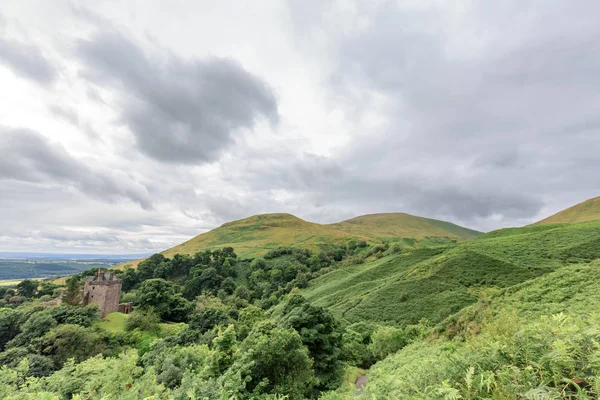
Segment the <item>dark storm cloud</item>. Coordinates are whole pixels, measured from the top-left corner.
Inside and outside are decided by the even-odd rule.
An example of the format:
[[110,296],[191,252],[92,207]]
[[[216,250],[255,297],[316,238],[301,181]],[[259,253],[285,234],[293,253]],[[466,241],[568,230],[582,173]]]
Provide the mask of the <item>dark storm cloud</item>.
[[184,60],[169,52],[160,58],[147,56],[142,49],[124,36],[113,32],[100,34],[79,43],[77,56],[85,66],[83,74],[86,78],[100,85],[114,89],[118,95],[121,120],[135,135],[137,145],[146,155],[161,161],[177,163],[194,163],[212,161],[231,143],[234,135],[239,130],[252,128],[261,117],[275,123],[278,118],[276,97],[266,83],[246,70],[232,59],[212,58],[201,60]]
[[123,174],[94,170],[87,165],[71,156],[64,148],[36,132],[26,129],[17,129],[0,126],[0,152],[2,156],[0,160],[0,180],[12,180],[42,184],[68,184],[91,196],[103,198],[110,198],[121,197],[128,198],[138,203],[145,208],[151,208],[150,197],[146,188]]
[[23,43],[13,40],[0,38],[0,64],[10,68],[15,75],[30,79],[44,85],[51,84],[56,78],[58,73],[55,67],[44,55],[41,48],[30,44]]

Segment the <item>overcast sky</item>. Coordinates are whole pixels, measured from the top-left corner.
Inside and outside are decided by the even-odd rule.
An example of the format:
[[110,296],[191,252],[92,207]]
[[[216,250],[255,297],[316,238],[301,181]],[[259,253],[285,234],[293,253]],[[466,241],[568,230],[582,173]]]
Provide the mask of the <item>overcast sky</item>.
[[600,193],[600,4],[596,1],[379,1],[265,0],[249,2],[213,0],[195,1],[80,1],[13,0],[0,3],[0,251],[131,253],[160,251],[228,221],[259,213],[288,212],[310,221],[328,223],[374,212],[406,212],[450,221],[482,231],[527,224]]

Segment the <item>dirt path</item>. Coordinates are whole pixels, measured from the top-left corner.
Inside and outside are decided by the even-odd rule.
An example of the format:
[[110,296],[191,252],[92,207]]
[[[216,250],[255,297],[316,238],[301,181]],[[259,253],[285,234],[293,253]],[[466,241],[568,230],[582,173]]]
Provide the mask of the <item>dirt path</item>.
[[359,393],[363,392],[362,391],[366,386],[368,382],[368,379],[366,375],[362,375],[356,380],[355,385],[356,388],[358,392]]

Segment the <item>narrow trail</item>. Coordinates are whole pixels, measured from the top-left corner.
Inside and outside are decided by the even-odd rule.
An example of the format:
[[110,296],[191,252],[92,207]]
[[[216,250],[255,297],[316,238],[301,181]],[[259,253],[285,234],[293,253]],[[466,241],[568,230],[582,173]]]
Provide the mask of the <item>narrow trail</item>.
[[362,375],[356,380],[355,385],[356,389],[358,393],[362,393],[363,390],[366,386],[368,382],[368,379],[366,375]]

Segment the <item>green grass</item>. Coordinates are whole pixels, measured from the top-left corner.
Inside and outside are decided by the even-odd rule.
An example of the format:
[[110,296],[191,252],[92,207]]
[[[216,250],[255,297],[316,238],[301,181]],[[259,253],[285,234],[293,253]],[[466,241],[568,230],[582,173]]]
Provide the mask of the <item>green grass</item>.
[[[107,316],[96,323],[99,328],[111,333],[122,333],[126,332],[125,326],[129,315],[117,312],[115,312],[107,315]],[[160,331],[157,337],[165,337],[174,335],[187,325],[184,323],[159,323]]]
[[[364,395],[368,398],[428,399],[459,398],[467,399],[486,398],[494,399],[533,398],[559,399],[564,398],[582,399],[595,398],[600,388],[598,360],[600,353],[597,346],[600,335],[599,325],[600,319],[600,260],[589,264],[567,265],[545,275],[498,292],[489,298],[482,299],[444,322],[436,335],[410,345],[372,367],[367,373],[370,382]],[[588,394],[578,393],[573,378]],[[352,394],[341,393],[337,398],[354,398]]]
[[97,322],[97,326],[109,332],[114,333],[120,333],[125,332],[125,326],[126,322],[129,317],[129,315],[117,312],[109,314],[104,318]]
[[437,324],[449,316],[474,303],[488,292],[510,287],[536,278],[573,263],[587,262],[600,258],[600,221],[576,224],[540,225],[496,231],[446,249],[442,248],[431,248],[419,249],[403,254],[391,255],[356,265],[343,265],[331,272],[313,280],[302,293],[314,304],[327,307],[339,318],[349,323],[365,321],[403,326],[416,323],[423,318]]

